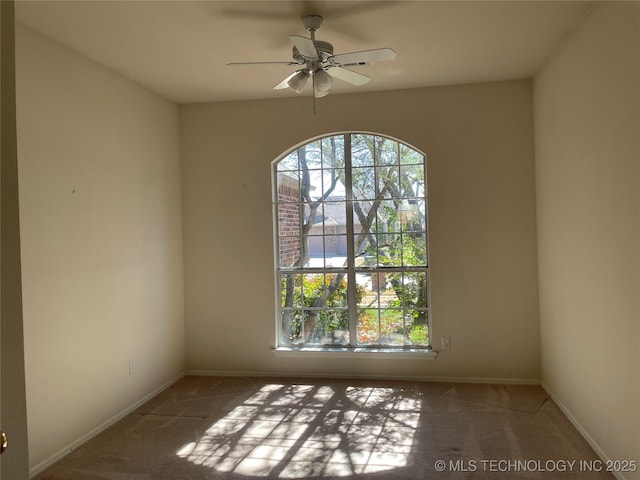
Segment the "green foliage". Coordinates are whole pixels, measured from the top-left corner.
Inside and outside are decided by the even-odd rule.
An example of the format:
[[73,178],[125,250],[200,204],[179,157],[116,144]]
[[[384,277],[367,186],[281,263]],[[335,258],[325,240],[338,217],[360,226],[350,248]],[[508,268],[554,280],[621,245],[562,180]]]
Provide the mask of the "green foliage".
[[[324,304],[325,307],[337,307],[346,306],[347,288],[347,282],[342,274],[338,279],[336,274],[332,274],[320,275],[305,275],[297,278],[303,278],[302,285],[302,289],[296,288],[296,294],[294,294],[294,304],[310,307],[318,306],[319,301],[326,293],[328,295]],[[339,282],[334,290],[331,292],[331,284],[336,281]]]
[[428,328],[426,324],[419,325],[414,325],[412,329],[410,330],[409,335],[409,339],[412,344],[419,345],[424,345],[428,344]]
[[417,324],[415,320],[417,316],[417,312],[413,312],[413,319],[402,321],[402,310],[389,309],[387,310],[380,310],[380,317],[378,317],[378,310],[374,309],[364,309],[359,312],[358,323],[358,343],[387,344],[397,344],[428,345],[428,326],[426,324]]
[[[303,334],[307,342],[311,339],[317,340],[336,331],[348,331],[347,290],[347,282],[343,274],[320,274],[316,275],[292,275],[285,281],[294,281],[293,305],[302,306],[302,310],[297,310],[292,314],[290,332],[290,341],[294,342],[301,338]],[[356,301],[360,301],[364,292],[362,287],[358,287]],[[283,282],[282,298],[286,298],[286,282]]]
[[403,334],[403,324],[401,316],[397,315],[402,311],[390,310],[384,310],[380,311],[380,318],[378,318],[378,310],[374,309],[366,309],[359,312],[358,325],[358,339],[359,343],[382,343],[382,337],[388,337],[394,333]]

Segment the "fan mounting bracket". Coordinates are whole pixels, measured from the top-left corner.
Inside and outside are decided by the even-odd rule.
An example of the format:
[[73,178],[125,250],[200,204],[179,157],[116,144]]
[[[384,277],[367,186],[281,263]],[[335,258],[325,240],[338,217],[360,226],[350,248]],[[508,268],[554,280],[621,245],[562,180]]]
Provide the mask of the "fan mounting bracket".
[[314,32],[319,29],[323,21],[323,17],[319,15],[306,15],[301,18],[303,24],[306,30],[310,32]]

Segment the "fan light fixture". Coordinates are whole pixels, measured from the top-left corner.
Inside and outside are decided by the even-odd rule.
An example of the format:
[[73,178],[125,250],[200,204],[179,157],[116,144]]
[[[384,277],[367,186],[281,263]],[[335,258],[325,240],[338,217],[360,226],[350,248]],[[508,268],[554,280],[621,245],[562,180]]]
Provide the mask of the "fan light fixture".
[[325,92],[329,91],[333,84],[333,80],[331,76],[327,72],[321,68],[318,68],[314,73],[315,88],[320,91]]
[[314,89],[314,94],[315,98],[321,98],[328,95],[329,94],[329,90],[324,91],[320,90],[316,87]]
[[287,82],[288,86],[298,94],[302,92],[304,88],[309,77],[309,75],[306,70],[300,70]]

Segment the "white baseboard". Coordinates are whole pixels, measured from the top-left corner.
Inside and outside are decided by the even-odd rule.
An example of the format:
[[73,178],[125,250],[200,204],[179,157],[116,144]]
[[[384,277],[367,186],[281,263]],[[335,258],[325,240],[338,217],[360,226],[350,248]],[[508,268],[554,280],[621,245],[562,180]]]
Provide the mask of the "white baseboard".
[[233,376],[244,377],[248,376],[263,377],[276,377],[315,378],[364,379],[387,380],[419,381],[432,382],[459,383],[511,384],[516,385],[540,385],[540,379],[489,378],[477,377],[445,377],[423,376],[404,376],[392,375],[360,374],[356,375],[352,374],[318,373],[282,372],[246,371],[211,371],[189,370],[186,375],[201,376]]
[[[543,381],[541,385],[544,390],[578,431],[585,440],[593,449],[603,463],[609,461],[610,459],[604,451],[588,432],[573,415],[569,409],[565,406],[549,387]],[[620,472],[615,472],[614,470],[613,474],[616,479],[621,480],[626,480],[624,475]]]
[[114,424],[161,392],[175,383],[187,374],[183,372],[154,390],[144,397],[90,431],[78,439],[64,447],[43,461],[31,468],[29,474],[31,478],[37,475],[93,438]]

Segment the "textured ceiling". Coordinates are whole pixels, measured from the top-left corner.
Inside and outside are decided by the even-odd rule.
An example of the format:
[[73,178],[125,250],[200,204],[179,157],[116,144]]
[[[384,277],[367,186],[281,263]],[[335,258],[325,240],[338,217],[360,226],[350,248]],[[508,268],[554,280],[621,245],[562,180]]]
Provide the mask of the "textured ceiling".
[[301,15],[314,13],[324,16],[324,23],[315,37],[333,44],[335,54],[390,46],[397,52],[397,60],[352,68],[373,78],[367,85],[356,87],[336,80],[332,94],[514,79],[531,77],[576,27],[594,2],[570,1],[419,1],[415,2],[385,1],[354,2],[332,1],[305,2],[301,1],[58,1],[17,1],[16,16],[19,21],[163,96],[178,103],[185,103],[296,96],[290,89],[274,91],[272,87],[295,69],[286,65],[227,67],[228,62],[261,61],[290,61],[291,46],[287,35],[308,35],[300,21]]

